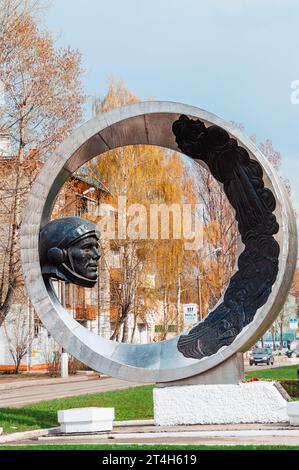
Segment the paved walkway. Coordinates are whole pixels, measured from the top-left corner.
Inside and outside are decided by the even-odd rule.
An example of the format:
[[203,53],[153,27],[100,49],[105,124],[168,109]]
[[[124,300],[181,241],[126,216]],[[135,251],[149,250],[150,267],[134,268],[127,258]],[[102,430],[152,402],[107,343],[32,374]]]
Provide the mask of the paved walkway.
[[4,384],[0,384],[0,407],[16,407],[27,404],[48,400],[59,398],[104,392],[132,387],[143,384],[125,381],[108,377],[101,378],[97,375],[93,376],[77,376],[66,379],[49,379],[33,381],[13,382],[9,382]]
[[122,444],[165,445],[169,444],[178,445],[284,445],[299,446],[299,427],[292,427],[286,424],[260,424],[218,425],[199,425],[181,426],[159,427],[154,425],[152,420],[116,423],[111,433],[102,433],[86,435],[58,436],[53,435],[15,441],[13,445],[40,445],[63,444],[103,444],[118,445]]

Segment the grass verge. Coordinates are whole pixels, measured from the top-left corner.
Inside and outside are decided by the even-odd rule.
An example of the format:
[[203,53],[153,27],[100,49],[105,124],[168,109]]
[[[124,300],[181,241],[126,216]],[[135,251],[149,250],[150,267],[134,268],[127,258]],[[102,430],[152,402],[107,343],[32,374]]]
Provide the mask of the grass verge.
[[271,369],[271,368],[258,371],[258,370],[250,372],[246,372],[245,377],[248,378],[252,378],[252,377],[268,379],[277,380],[297,379],[297,370],[299,366],[297,365],[290,365],[292,366],[287,366],[275,368]]
[[41,402],[24,406],[19,408],[0,408],[0,427],[3,427],[3,433],[9,433],[42,428],[48,428],[57,426],[57,411],[61,409],[77,408],[82,407],[115,407],[116,420],[148,419],[153,417],[153,412],[152,385],[146,385],[127,389],[95,394],[78,396]]
[[[3,427],[4,433],[10,433],[43,428],[48,428],[57,426],[57,411],[61,409],[96,406],[101,407],[115,407],[116,420],[153,419],[153,412],[152,385],[146,385],[127,389],[95,394],[77,396],[60,399],[41,402],[17,408],[0,408],[0,427]],[[277,380],[296,378],[297,365],[276,368],[250,372],[246,373],[246,378],[256,377]],[[299,396],[294,399],[299,400]]]
[[118,451],[123,450],[148,450],[146,451],[155,450],[180,450],[184,451],[189,450],[200,450],[204,451],[223,450],[295,450],[299,450],[299,446],[272,446],[268,445],[246,446],[239,446],[223,445],[219,446],[197,445],[176,446],[174,445],[146,445],[148,446],[140,445],[121,445],[117,446],[113,445],[102,445],[82,444],[56,445],[48,445],[8,446],[0,446],[0,451],[3,450],[92,450],[96,451],[103,450],[107,450],[111,451],[114,450]]

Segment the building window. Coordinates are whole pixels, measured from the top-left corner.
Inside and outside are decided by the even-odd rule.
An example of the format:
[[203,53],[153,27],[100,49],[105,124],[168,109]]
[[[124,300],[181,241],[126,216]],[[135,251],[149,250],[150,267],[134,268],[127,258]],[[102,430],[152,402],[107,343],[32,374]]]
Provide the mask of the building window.
[[177,325],[169,325],[168,328],[168,332],[171,333],[176,333],[177,331]]
[[34,337],[37,338],[39,336],[41,327],[40,321],[35,321],[34,324]]
[[116,268],[116,269],[120,268],[120,254],[118,250],[111,250],[111,268]]
[[85,197],[78,197],[76,205],[76,215],[79,216],[79,217],[85,215],[88,209],[87,200],[83,198]]
[[165,332],[164,331],[164,327],[161,323],[160,325],[155,325],[155,333]]

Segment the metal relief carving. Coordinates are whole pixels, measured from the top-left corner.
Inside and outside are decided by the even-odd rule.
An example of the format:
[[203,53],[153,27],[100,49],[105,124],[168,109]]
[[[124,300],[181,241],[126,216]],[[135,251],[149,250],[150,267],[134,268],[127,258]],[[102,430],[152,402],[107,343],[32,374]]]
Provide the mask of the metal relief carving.
[[39,244],[40,258],[43,277],[47,279],[52,278],[76,284],[85,287],[92,287],[96,284],[97,278],[98,260],[100,257],[98,250],[99,233],[94,223],[79,217],[65,217],[48,222],[41,231]]
[[[31,302],[53,338],[71,354],[94,370],[126,380],[146,382],[169,382],[195,376],[207,372],[248,347],[267,330],[278,314],[290,288],[297,260],[297,235],[295,218],[289,199],[278,176],[262,155],[244,135],[238,138],[259,163],[249,158],[248,154],[223,129],[230,131],[230,126],[219,118],[205,111],[184,104],[165,102],[143,102],[112,110],[101,117],[92,119],[73,132],[46,163],[36,179],[29,195],[21,226],[21,254],[25,282]],[[174,122],[182,115],[192,116],[196,121],[181,117],[174,126],[177,141],[183,152],[192,157],[206,161],[215,177],[223,182],[225,190],[235,210],[245,248],[239,259],[239,270],[232,278],[222,303],[201,323],[193,328],[191,332],[159,343],[143,344],[126,344],[112,341],[90,331],[78,323],[60,303],[50,279],[55,278],[75,282],[94,284],[97,275],[95,265],[97,255],[89,261],[83,257],[84,247],[75,235],[68,244],[61,235],[47,246],[45,240],[51,212],[55,199],[63,184],[81,165],[111,149],[133,144],[154,145],[178,151],[172,127]],[[278,246],[273,237],[278,228],[274,215],[275,202],[271,190],[279,204],[276,212],[280,225],[276,238],[280,247],[278,276]],[[213,125],[208,128],[202,124],[203,120],[210,124],[220,123],[221,128]],[[263,186],[263,171],[267,180],[270,191]],[[258,316],[254,314],[261,304]],[[271,297],[266,301],[271,291]]]
[[206,163],[214,177],[222,184],[229,201],[235,210],[238,227],[245,248],[238,260],[238,270],[233,276],[225,293],[223,302],[210,313],[205,320],[196,325],[188,334],[181,335],[178,342],[178,349],[184,356],[199,359],[216,353],[221,347],[230,345],[245,326],[252,321],[257,310],[265,304],[270,294],[278,273],[278,267],[279,245],[273,236],[280,229],[273,212],[277,203],[271,190],[264,187],[262,167],[258,162],[250,158],[248,152],[242,147],[223,129],[215,125],[208,127],[200,120],[193,120],[182,114],[179,119],[173,123],[173,129],[179,149],[185,154],[192,158],[199,159]]

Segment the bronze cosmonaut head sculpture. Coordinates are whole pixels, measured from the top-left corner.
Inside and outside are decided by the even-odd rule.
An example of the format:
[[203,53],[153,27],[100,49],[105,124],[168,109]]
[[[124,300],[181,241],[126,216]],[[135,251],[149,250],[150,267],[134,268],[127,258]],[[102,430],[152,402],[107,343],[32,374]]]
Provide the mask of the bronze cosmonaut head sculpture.
[[97,280],[98,261],[100,257],[98,250],[98,246],[99,234],[94,223],[79,217],[65,217],[51,221],[43,227],[40,233],[40,238],[39,247],[42,272],[44,277],[53,278],[76,284],[85,287],[93,287]]

